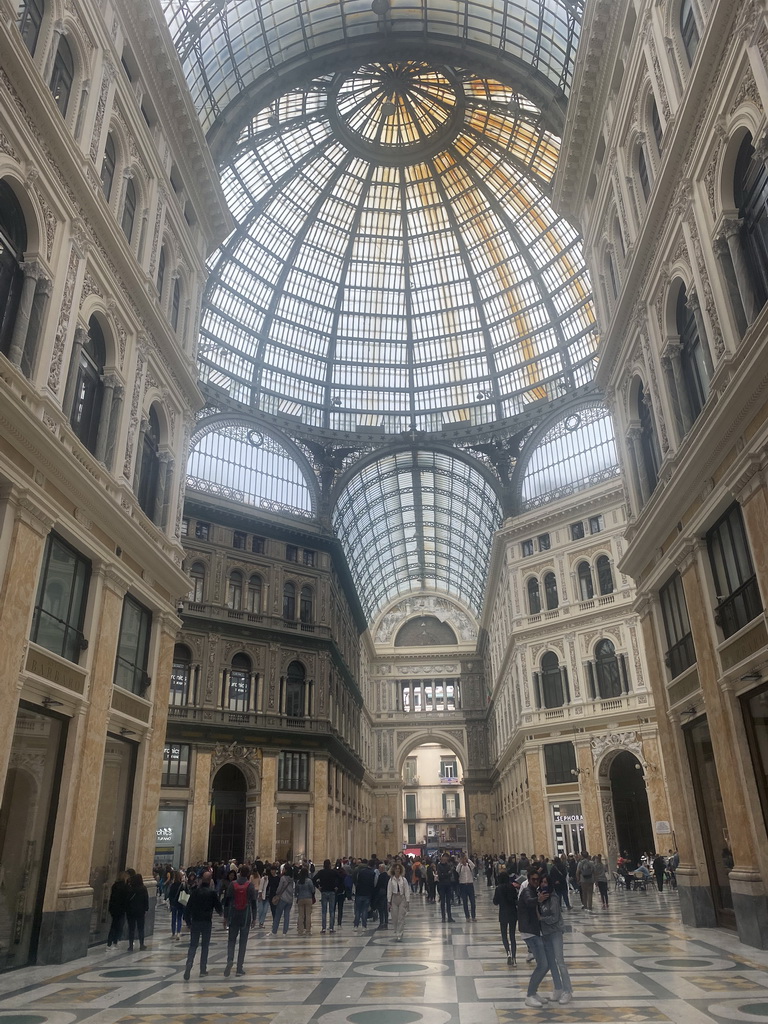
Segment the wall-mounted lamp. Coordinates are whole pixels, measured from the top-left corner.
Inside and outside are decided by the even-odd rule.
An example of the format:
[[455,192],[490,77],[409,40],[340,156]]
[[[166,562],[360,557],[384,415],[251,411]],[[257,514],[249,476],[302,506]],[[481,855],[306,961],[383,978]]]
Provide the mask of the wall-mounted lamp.
[[121,736],[135,735],[135,731],[124,727],[119,730]]
[[644,766],[637,762],[634,766],[635,770],[639,771],[643,771],[644,769],[650,773],[654,773],[658,770],[658,766],[655,765],[648,762],[646,762]]
[[690,707],[680,712],[681,716],[686,716],[690,717],[696,714],[696,709],[695,705],[691,705]]
[[570,769],[570,774],[575,777],[579,777],[582,773],[587,775],[590,774],[589,770],[580,768]]
[[41,699],[41,704],[46,708],[50,708],[56,706],[61,706],[63,702],[47,696]]
[[740,681],[755,681],[763,678],[763,674],[759,669],[755,669],[741,676],[740,677]]

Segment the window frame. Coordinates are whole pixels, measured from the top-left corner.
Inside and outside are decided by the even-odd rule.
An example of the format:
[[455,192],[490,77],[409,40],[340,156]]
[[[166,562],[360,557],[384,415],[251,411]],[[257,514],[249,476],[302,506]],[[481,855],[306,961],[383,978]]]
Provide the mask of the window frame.
[[[65,121],[66,121],[76,75],[77,65],[72,47],[68,41],[66,33],[62,33],[58,42],[49,83],[49,89],[56,105]],[[64,92],[60,91],[63,84]]]
[[[80,655],[88,646],[83,630],[90,587],[92,564],[90,560],[56,533],[51,531],[46,539],[38,580],[38,584],[30,634],[30,641],[75,664],[79,664]],[[42,602],[50,581],[51,563],[56,544],[73,560],[74,570],[66,604],[66,617],[54,615],[52,610],[46,609]],[[64,626],[60,648],[47,643],[41,642],[41,620],[44,614]]]
[[[161,775],[161,786],[171,788],[187,788],[190,783],[190,767],[191,745],[182,743],[168,743],[164,746],[163,759],[163,767]],[[174,748],[178,750],[178,755],[173,757]],[[178,766],[176,770],[172,770],[173,764]],[[181,753],[186,749],[186,757]],[[180,771],[183,764],[185,771]]]
[[[143,697],[150,686],[152,681],[147,672],[152,634],[153,616],[152,612],[131,595],[125,594],[123,604],[113,679],[113,685]],[[136,645],[133,652],[135,656],[132,660],[123,654],[126,617],[126,612],[133,607],[138,613],[140,626],[136,636]],[[132,675],[132,685],[126,686],[119,681],[121,670]]]
[[672,679],[676,678],[697,662],[682,577],[676,570],[660,588],[658,594],[661,619],[667,646],[663,657]]

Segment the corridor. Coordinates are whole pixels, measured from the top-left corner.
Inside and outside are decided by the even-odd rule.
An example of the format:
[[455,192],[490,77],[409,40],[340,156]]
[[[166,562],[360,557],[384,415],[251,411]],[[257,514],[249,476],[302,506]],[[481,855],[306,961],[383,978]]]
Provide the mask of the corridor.
[[[0,976],[0,1024],[315,1024],[512,1024],[516,1022],[669,1022],[687,1024],[728,1021],[768,1022],[768,954],[740,944],[735,935],[721,930],[691,930],[680,926],[676,893],[612,893],[608,912],[565,914],[571,930],[566,934],[566,957],[574,985],[574,1003],[530,1010],[523,1005],[529,972],[524,949],[518,951],[518,967],[508,967],[499,940],[490,890],[478,885],[477,922],[465,922],[461,908],[455,908],[455,925],[441,925],[436,909],[415,896],[403,944],[395,944],[392,931],[354,932],[348,903],[343,927],[334,934],[320,935],[320,903],[314,908],[312,937],[299,939],[293,919],[288,937],[268,937],[263,930],[251,934],[244,978],[223,978],[225,946],[223,930],[215,925],[208,977],[182,981],[186,944],[171,944],[167,913],[162,903],[157,910],[158,931],[144,953],[127,954],[125,941],[115,953],[98,946],[87,958],[61,967],[27,968]],[[540,992],[552,989],[547,978]]]

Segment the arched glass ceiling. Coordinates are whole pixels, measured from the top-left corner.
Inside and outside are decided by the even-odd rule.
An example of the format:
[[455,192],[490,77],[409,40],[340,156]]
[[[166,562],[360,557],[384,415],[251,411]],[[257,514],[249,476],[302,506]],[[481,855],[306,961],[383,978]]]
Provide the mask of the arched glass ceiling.
[[591,406],[572,413],[555,424],[538,440],[532,439],[533,448],[525,466],[522,484],[521,505],[523,509],[535,508],[620,475],[612,418],[604,406]]
[[337,501],[332,520],[340,538],[369,622],[394,597],[420,591],[436,591],[451,595],[479,614],[483,599],[492,537],[502,522],[502,510],[494,489],[482,474],[462,460],[443,453],[411,450],[389,455],[367,465],[349,481]]
[[204,129],[208,131],[242,93],[275,76],[288,63],[295,73],[313,55],[355,52],[381,53],[383,47],[446,44],[464,52],[487,53],[517,60],[530,79],[540,78],[555,94],[569,91],[584,0],[430,0],[205,0],[162,0],[164,12]]
[[187,486],[192,490],[267,510],[310,516],[314,514],[313,496],[305,476],[294,455],[272,437],[237,420],[219,420],[200,428],[192,440],[187,469]]
[[560,146],[531,102],[503,85],[462,70],[412,61],[376,64],[317,80],[258,113],[244,130],[221,180],[238,227],[215,257],[203,313],[199,359],[202,379],[223,386],[238,401],[272,415],[297,417],[305,427],[347,432],[375,428],[391,434],[414,430],[459,435],[470,426],[507,425],[531,403],[557,397],[592,381],[596,344],[591,293],[577,233],[552,211],[548,196]]

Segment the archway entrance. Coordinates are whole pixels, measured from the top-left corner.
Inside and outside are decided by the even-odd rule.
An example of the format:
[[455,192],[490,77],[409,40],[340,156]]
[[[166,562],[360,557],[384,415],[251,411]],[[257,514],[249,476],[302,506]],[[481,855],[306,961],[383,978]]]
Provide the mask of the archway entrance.
[[621,751],[614,759],[610,768],[610,780],[615,819],[618,848],[620,853],[627,851],[634,864],[638,863],[642,854],[652,852],[654,841],[648,799],[642,767],[637,757],[629,751]]
[[432,855],[443,849],[459,852],[466,849],[467,841],[465,797],[462,783],[464,770],[461,761],[454,751],[438,743],[424,743],[414,748],[406,758],[403,765],[402,845],[404,849],[413,853]]
[[214,777],[212,797],[211,822],[209,837],[208,859],[214,861],[228,860],[233,857],[240,863],[245,858],[246,806],[247,783],[244,775],[235,765],[227,764],[222,766]]

